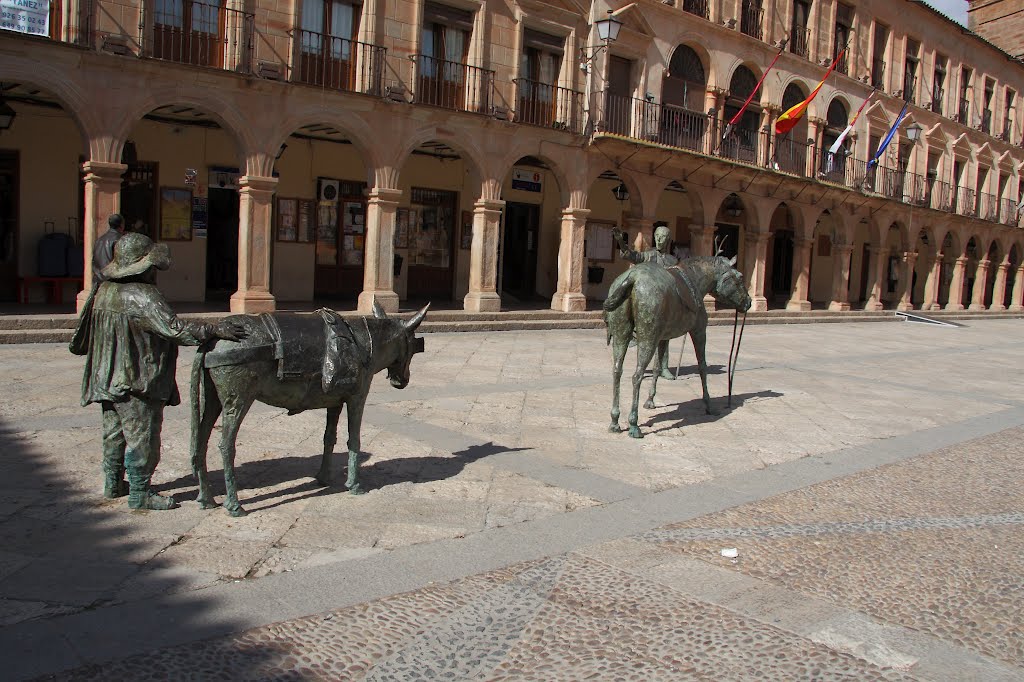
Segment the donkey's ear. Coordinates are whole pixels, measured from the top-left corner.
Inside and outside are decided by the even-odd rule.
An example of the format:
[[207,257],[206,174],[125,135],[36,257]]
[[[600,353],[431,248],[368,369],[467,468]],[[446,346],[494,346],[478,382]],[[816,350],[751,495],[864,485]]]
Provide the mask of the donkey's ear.
[[373,316],[379,319],[383,319],[387,317],[385,310],[381,307],[378,301],[374,300],[372,308]]
[[730,266],[735,266],[737,261],[737,257],[735,256],[733,256],[730,260],[729,262]]

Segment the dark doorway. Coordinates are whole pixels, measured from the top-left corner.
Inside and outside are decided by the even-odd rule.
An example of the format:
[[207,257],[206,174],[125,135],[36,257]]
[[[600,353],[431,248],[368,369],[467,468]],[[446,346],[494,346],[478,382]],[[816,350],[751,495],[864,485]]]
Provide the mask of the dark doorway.
[[450,191],[413,187],[411,194],[409,259],[407,289],[409,299],[451,300],[452,296],[454,269],[454,239],[456,223],[456,209],[458,205],[458,194]]
[[138,162],[129,165],[123,177],[120,197],[121,203],[121,213],[129,230],[138,231],[155,240],[158,236],[155,228],[158,223],[156,214],[157,208],[158,164],[151,162]]
[[506,204],[502,272],[502,293],[510,295],[521,300],[527,300],[533,298],[535,294],[538,234],[540,219],[540,205],[510,202]]
[[207,300],[227,300],[237,290],[238,260],[239,198],[237,189],[211,187],[208,192],[208,220],[206,286],[207,290],[206,295]]
[[794,248],[794,233],[789,230],[779,230],[774,233],[772,256],[772,267],[771,290],[773,303],[783,303],[789,299],[792,289],[793,254]]
[[633,65],[633,61],[612,54],[609,58],[609,76],[606,94],[606,105],[605,124],[609,132],[626,135],[630,134],[631,108],[631,82]]
[[0,301],[16,301],[18,269],[18,230],[19,164],[18,153],[14,151],[0,150]]
[[874,283],[868,281],[871,262],[871,253],[869,244],[865,243],[862,248],[861,269],[861,295],[860,300],[866,303],[869,297],[870,291]]

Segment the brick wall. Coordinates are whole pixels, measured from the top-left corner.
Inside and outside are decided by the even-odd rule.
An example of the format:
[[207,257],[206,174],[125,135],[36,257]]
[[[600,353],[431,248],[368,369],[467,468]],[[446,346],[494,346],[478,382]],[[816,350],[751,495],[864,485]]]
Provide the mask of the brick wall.
[[968,10],[968,27],[992,43],[1014,56],[1024,54],[1024,0],[972,0]]

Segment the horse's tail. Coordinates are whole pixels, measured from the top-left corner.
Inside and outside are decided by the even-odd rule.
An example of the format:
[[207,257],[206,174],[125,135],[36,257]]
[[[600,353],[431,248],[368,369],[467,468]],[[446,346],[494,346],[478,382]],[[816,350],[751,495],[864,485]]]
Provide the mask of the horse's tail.
[[608,324],[608,319],[609,313],[619,308],[629,298],[633,288],[634,283],[633,274],[634,270],[630,269],[625,273],[614,281],[602,306],[603,310],[603,318],[606,324],[607,332],[606,344],[610,344],[611,340],[611,328]]
[[197,350],[194,358],[191,373],[190,400],[191,421],[190,456],[194,473],[197,465],[196,458],[199,447],[199,439],[200,425],[206,410],[206,399],[208,387],[206,385],[207,374],[204,367],[206,352],[203,345]]

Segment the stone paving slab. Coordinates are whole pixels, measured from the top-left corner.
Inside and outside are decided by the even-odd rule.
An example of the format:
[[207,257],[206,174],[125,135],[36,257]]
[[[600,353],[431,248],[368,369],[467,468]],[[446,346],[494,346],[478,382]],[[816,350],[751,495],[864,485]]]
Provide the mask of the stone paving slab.
[[[870,462],[895,461],[907,455],[894,444],[953,443],[1024,422],[1023,402],[1009,376],[1020,369],[1019,322],[993,320],[958,329],[862,324],[761,327],[746,334],[732,409],[712,418],[704,414],[689,346],[679,382],[659,381],[658,409],[640,411],[644,440],[608,433],[609,354],[601,331],[428,335],[426,352],[414,360],[411,387],[399,392],[380,382],[371,393],[363,436],[369,494],[357,498],[313,482],[322,441],[323,413],[288,416],[273,407],[255,405],[239,436],[238,473],[250,517],[235,519],[198,508],[187,455],[188,423],[185,406],[167,409],[158,486],[183,500],[183,508],[166,513],[129,512],[121,502],[99,502],[99,411],[76,406],[82,361],[55,344],[0,348],[0,437],[0,617],[0,644],[20,632],[36,643],[50,621],[72,628],[77,613],[98,624],[104,616],[158,594],[169,604],[202,603],[214,595],[257,594],[259,584],[328,591],[335,601],[344,591],[323,581],[397,560],[400,551],[444,562],[444,547],[479,537],[488,554],[470,565],[501,567],[521,556],[560,556],[593,538],[613,538],[686,518],[684,501],[738,504],[856,470]],[[243,602],[201,615],[215,627],[175,633],[167,642],[184,641],[266,623],[273,608],[246,608]],[[730,329],[710,329],[711,393],[724,409],[724,370]],[[303,597],[279,612],[289,618],[331,607],[328,602]],[[66,668],[88,660],[90,649],[77,642],[68,652]],[[223,492],[215,448],[211,448],[211,474],[218,496]],[[59,584],[44,597],[32,578],[34,572]],[[468,575],[441,565],[424,567],[423,575]],[[90,580],[67,581],[78,563],[90,567]],[[186,383],[192,353],[184,351],[178,379]],[[54,650],[44,669],[59,670],[63,659]],[[672,343],[673,366],[681,347]]]

